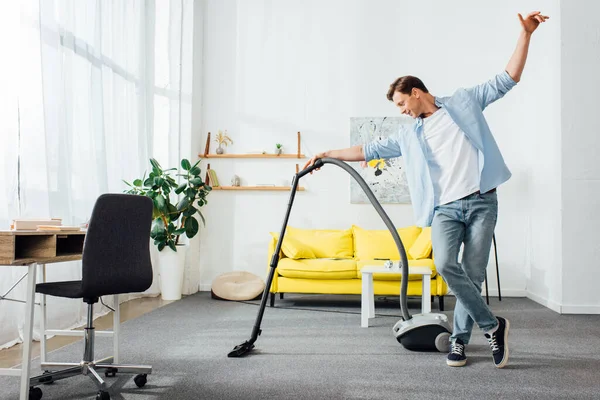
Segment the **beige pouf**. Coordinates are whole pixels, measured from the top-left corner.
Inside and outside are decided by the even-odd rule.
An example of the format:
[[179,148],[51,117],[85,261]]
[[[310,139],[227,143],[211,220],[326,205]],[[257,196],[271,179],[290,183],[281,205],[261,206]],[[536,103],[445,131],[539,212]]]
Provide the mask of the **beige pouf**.
[[213,281],[211,291],[212,297],[217,299],[238,301],[243,300],[252,300],[261,296],[265,288],[265,282],[259,277],[251,273],[243,271],[235,271],[233,272],[225,273],[219,276]]

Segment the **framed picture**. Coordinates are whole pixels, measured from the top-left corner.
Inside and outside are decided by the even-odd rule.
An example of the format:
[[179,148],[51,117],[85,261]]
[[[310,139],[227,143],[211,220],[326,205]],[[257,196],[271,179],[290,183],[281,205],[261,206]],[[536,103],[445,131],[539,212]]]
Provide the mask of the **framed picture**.
[[[367,167],[363,168],[359,163],[353,163],[354,167],[367,183],[380,203],[385,204],[410,204],[410,195],[405,173],[403,159],[400,157],[386,160],[373,160],[369,162]],[[350,132],[351,146],[368,143],[375,140],[381,140],[389,136],[397,134],[401,124],[409,123],[405,117],[356,117],[350,119]],[[351,178],[351,204],[357,204],[370,203],[363,190],[355,180]]]

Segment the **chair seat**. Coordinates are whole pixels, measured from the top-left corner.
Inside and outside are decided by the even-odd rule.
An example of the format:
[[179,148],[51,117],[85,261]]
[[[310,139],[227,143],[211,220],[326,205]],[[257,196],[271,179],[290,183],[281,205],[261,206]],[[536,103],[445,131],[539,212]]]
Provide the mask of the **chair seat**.
[[69,281],[53,282],[37,284],[36,287],[36,292],[44,294],[58,297],[73,298],[83,298],[82,283],[81,279],[78,281]]

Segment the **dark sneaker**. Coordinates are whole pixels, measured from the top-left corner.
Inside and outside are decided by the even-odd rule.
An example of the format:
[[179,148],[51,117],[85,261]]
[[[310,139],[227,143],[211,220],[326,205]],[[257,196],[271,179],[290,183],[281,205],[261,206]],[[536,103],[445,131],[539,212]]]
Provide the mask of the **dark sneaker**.
[[454,367],[460,367],[465,365],[467,361],[467,358],[465,354],[465,346],[461,339],[457,339],[450,343],[450,349],[449,353],[447,357],[447,365]]
[[494,363],[497,368],[503,368],[507,364],[509,355],[508,340],[509,328],[510,326],[509,321],[501,317],[497,317],[499,322],[498,329],[493,333],[491,335],[486,333],[485,335],[489,343],[492,350]]

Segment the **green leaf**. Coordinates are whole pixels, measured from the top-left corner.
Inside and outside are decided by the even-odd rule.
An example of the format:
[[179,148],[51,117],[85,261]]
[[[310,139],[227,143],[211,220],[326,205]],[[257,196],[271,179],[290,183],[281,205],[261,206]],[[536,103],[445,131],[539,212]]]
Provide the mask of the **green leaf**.
[[197,190],[193,188],[189,187],[191,188],[187,188],[185,192],[186,196],[190,198],[191,199],[195,198],[196,194],[197,194]]
[[185,190],[187,186],[187,183],[181,183],[183,184],[179,185],[175,191],[176,194],[179,194]]
[[154,200],[156,208],[161,211],[163,212],[166,211],[165,204],[166,206],[166,201],[164,196],[159,194],[159,195],[156,196]]
[[184,170],[189,171],[191,169],[191,165],[188,159],[182,159],[181,162],[181,166]]
[[137,187],[141,187],[143,182],[142,181],[141,179],[137,179],[133,181],[133,185]]
[[183,215],[186,217],[189,217],[195,214],[195,213],[199,211],[192,205],[191,205],[184,211]]
[[125,184],[131,187],[132,187],[132,185],[126,181],[124,180],[122,180]]
[[198,221],[193,217],[190,217],[186,219],[185,224],[186,234],[188,238],[192,238],[198,233],[199,227]]
[[145,180],[143,184],[143,185],[148,187],[153,185],[154,178],[151,173],[150,176],[150,177]]
[[181,235],[185,233],[185,228],[180,228],[178,229],[174,231],[173,230],[173,235],[177,235],[175,236]]
[[180,211],[184,210],[186,208],[190,205],[190,201],[188,197],[183,197],[179,202],[177,205],[177,210]]
[[164,222],[161,217],[154,219],[152,223],[151,234],[152,235],[158,239],[158,235],[163,234],[164,236],[164,232],[165,226],[164,227]]
[[190,183],[191,183],[195,185],[199,185],[202,184],[203,181],[202,180],[200,177],[196,177],[192,179],[191,178]]
[[150,158],[150,162],[152,167],[157,170],[162,170],[162,168],[156,159],[152,158]]
[[163,185],[165,181],[164,178],[160,177],[156,177],[154,180],[153,184],[158,187],[164,186]]
[[200,168],[195,166],[196,167],[194,167],[188,172],[192,175],[197,176],[201,173],[201,169]]
[[174,242],[171,239],[168,243],[169,247],[174,251],[177,252],[177,249]]
[[165,242],[161,242],[158,246],[158,250],[161,251],[163,250],[166,245]]

